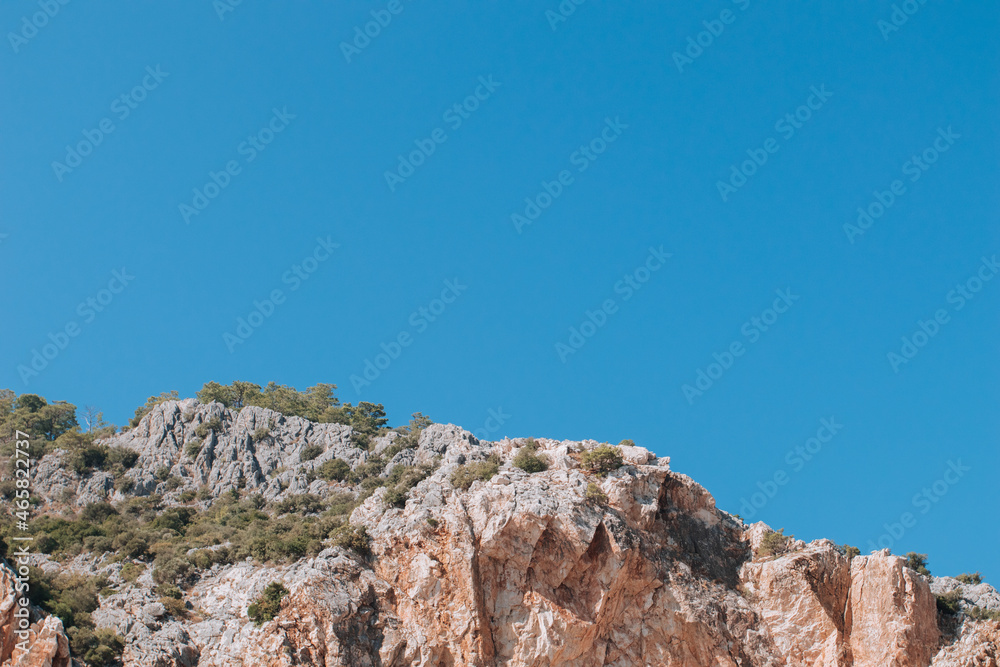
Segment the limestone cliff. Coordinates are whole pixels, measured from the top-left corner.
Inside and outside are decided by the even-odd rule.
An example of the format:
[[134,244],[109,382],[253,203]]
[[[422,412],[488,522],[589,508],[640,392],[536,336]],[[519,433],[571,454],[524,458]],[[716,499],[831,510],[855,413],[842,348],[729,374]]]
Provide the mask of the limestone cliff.
[[[944,624],[928,580],[886,551],[850,558],[831,541],[786,541],[777,549],[761,548],[769,529],[761,523],[750,526],[718,508],[708,491],[643,448],[621,447],[625,464],[601,477],[583,469],[580,455],[599,443],[538,440],[549,469],[530,474],[511,464],[523,441],[484,442],[452,425],[431,425],[420,434],[418,446],[395,452],[383,475],[398,465],[429,464],[434,471],[409,491],[402,508],[386,501],[387,488],[378,488],[351,513],[351,523],[365,527],[371,539],[369,554],[330,546],[314,557],[269,566],[248,560],[193,571],[182,593],[191,615],[179,619],[165,612],[148,571],[131,583],[121,576],[122,564],[109,557],[79,557],[64,567],[107,574],[114,589],[91,615],[95,626],[114,629],[126,640],[125,667],[271,667],[301,665],[645,667],[914,667],[1000,664],[1000,622],[957,617]],[[207,488],[198,501],[205,505],[235,485],[273,500],[308,490],[321,496],[350,488],[350,484],[309,478],[323,462],[337,457],[356,469],[392,443],[383,437],[370,452],[351,446],[350,427],[312,423],[254,407],[238,412],[187,400],[159,405],[138,427],[108,443],[138,452],[131,495],[161,492],[174,504],[184,490]],[[47,462],[36,479],[46,498],[56,498],[63,487],[120,501],[126,494],[112,491],[113,482],[72,475]],[[38,660],[2,664],[64,666],[64,639],[50,616],[35,632]],[[255,625],[246,610],[270,582],[281,582],[289,592],[274,619]],[[11,578],[1,578],[0,658],[10,661]],[[462,490],[451,482],[460,465],[497,462],[497,473]],[[1000,597],[985,583],[967,592],[955,581],[959,594],[973,596],[981,609],[1000,611]],[[195,457],[183,453],[199,424],[219,420]],[[180,480],[168,489],[154,471],[165,466]],[[306,462],[298,455],[308,445],[318,445],[323,452]],[[261,427],[269,430],[265,440],[252,436]]]

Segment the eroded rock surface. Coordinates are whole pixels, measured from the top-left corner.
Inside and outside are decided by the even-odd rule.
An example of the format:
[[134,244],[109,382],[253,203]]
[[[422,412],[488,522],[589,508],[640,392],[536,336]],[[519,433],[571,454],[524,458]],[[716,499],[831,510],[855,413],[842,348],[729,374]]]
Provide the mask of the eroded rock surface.
[[[267,565],[246,561],[196,572],[183,597],[191,612],[182,620],[165,612],[147,572],[132,585],[119,577],[120,564],[93,558],[93,570],[107,572],[116,592],[103,598],[92,618],[98,628],[112,628],[126,639],[124,667],[282,667],[295,665],[476,666],[857,667],[997,666],[998,623],[960,619],[954,634],[940,636],[935,598],[928,581],[886,551],[849,559],[834,542],[789,540],[779,555],[758,555],[767,525],[748,526],[715,506],[713,496],[691,479],[670,469],[669,460],[637,447],[623,448],[624,466],[602,477],[580,469],[580,452],[599,443],[538,440],[550,468],[531,475],[511,465],[523,441],[482,442],[455,425],[432,425],[422,432],[417,447],[396,452],[384,475],[396,465],[436,465],[434,472],[411,490],[403,508],[387,507],[385,488],[377,489],[350,517],[371,535],[371,554],[363,556],[336,546],[292,564]],[[167,467],[182,484],[167,494],[206,486],[210,500],[238,485],[269,498],[308,491],[322,495],[346,490],[345,484],[306,479],[307,472],[335,456],[356,469],[372,455],[351,445],[349,427],[288,418],[258,407],[234,411],[189,400],[159,405],[137,428],[107,443],[138,452],[132,495],[167,491],[155,471]],[[289,590],[275,619],[255,625],[246,609],[272,581]],[[107,480],[75,479],[51,466],[42,471],[53,496],[65,489],[99,495]],[[498,474],[460,491],[449,481],[458,466],[491,459],[500,461]],[[939,580],[934,593],[961,585],[964,598],[987,609],[1000,605],[992,587]],[[39,625],[34,644],[62,667],[58,628],[49,618]],[[219,420],[195,457],[184,452],[199,425]],[[6,608],[0,604],[1,658],[10,658]],[[310,444],[323,451],[309,462],[299,455]],[[374,452],[388,451],[392,437],[375,442]],[[11,581],[0,581],[9,600]]]

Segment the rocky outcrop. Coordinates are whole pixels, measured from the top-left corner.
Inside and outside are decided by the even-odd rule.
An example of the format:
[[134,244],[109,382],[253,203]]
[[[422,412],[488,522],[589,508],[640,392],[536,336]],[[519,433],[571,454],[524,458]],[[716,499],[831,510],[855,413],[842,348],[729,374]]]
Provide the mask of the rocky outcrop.
[[975,621],[967,620],[961,625],[957,637],[941,649],[934,657],[931,667],[1000,667],[1000,621]]
[[[286,495],[327,491],[327,484],[321,480],[309,480],[309,473],[331,459],[339,457],[355,467],[368,459],[370,453],[351,444],[351,427],[338,424],[314,423],[299,417],[288,417],[268,409],[251,406],[238,411],[227,409],[218,403],[203,404],[189,400],[160,403],[132,429],[100,442],[114,448],[122,448],[136,452],[139,458],[125,476],[131,484],[128,492],[115,491],[115,478],[109,473],[99,471],[81,475],[64,466],[63,452],[57,451],[42,457],[34,471],[33,488],[39,497],[49,502],[65,501],[68,497],[78,507],[101,500],[117,501],[135,495],[161,494],[170,502],[185,491],[203,491],[208,500],[232,489],[250,489],[270,500]],[[318,447],[322,452],[307,461],[302,455],[305,449]]]
[[[642,447],[622,448],[624,466],[600,477],[580,467],[580,452],[599,443],[538,440],[549,469],[531,475],[511,464],[524,441],[483,442],[454,425],[433,425],[422,432],[418,447],[395,452],[383,475],[398,465],[433,465],[435,471],[409,491],[404,507],[387,507],[385,488],[376,489],[350,516],[371,535],[371,554],[362,556],[335,546],[293,564],[267,565],[246,561],[195,572],[185,593],[186,618],[171,616],[159,601],[147,571],[132,585],[118,576],[120,564],[94,559],[116,588],[91,615],[97,628],[112,628],[127,640],[123,667],[290,667],[294,665],[640,667],[858,667],[997,666],[997,623],[960,620],[953,634],[940,635],[934,593],[952,584],[985,609],[1000,608],[991,586],[969,587],[953,580],[929,582],[886,551],[849,559],[834,542],[788,540],[777,555],[762,555],[761,545],[770,528],[760,523],[749,526],[718,508],[708,491]],[[357,469],[371,454],[350,444],[350,427],[307,422],[255,407],[234,411],[189,400],[158,405],[136,428],[107,443],[138,452],[133,494],[165,493],[162,467],[181,481],[166,497],[185,489],[208,488],[204,502],[240,485],[270,498],[307,490],[322,495],[349,488],[344,484],[306,479],[309,471],[335,456]],[[276,618],[258,625],[248,619],[247,608],[271,582],[281,582],[289,591]],[[498,474],[461,491],[450,482],[459,465],[499,460]],[[216,423],[195,457],[185,453],[200,424]],[[322,453],[305,461],[302,449],[315,444]],[[391,437],[375,443],[374,452],[387,452]]]
[[919,667],[929,664],[938,647],[938,635],[936,601],[925,578],[905,566],[905,559],[889,555],[888,549],[869,556],[856,557],[851,563],[850,605],[848,612],[850,627],[850,646],[856,666]]
[[37,608],[20,604],[23,593],[18,591],[15,573],[4,563],[0,562],[0,667],[71,667],[69,643],[60,619],[54,616],[43,617]]

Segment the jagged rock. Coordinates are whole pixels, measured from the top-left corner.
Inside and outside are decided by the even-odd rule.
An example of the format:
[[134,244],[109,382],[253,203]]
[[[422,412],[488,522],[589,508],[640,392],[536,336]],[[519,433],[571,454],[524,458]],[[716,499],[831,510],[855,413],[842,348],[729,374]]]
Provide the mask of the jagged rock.
[[[386,488],[377,488],[350,516],[372,536],[370,557],[331,547],[314,557],[283,565],[262,565],[249,560],[193,572],[184,594],[188,617],[174,618],[161,603],[148,567],[132,585],[122,580],[119,565],[104,557],[80,556],[60,565],[71,571],[106,574],[118,591],[103,598],[91,617],[98,628],[112,628],[126,639],[123,667],[290,667],[294,665],[468,666],[667,667],[908,667],[997,666],[998,623],[958,619],[955,633],[940,639],[935,599],[927,580],[884,551],[848,559],[833,542],[788,540],[777,556],[755,556],[770,527],[760,522],[750,526],[718,508],[708,491],[642,447],[622,447],[624,465],[600,478],[579,467],[579,452],[601,443],[537,440],[550,468],[531,475],[511,465],[524,439],[484,442],[457,426],[435,424],[422,431],[417,446],[396,452],[383,474],[397,465],[436,465],[434,472],[410,490],[404,507],[386,507]],[[131,494],[112,492],[104,475],[76,476],[59,470],[60,454],[46,456],[35,469],[41,497],[52,503],[66,489],[86,499],[109,493],[112,500],[165,491],[168,504],[184,489],[207,488],[204,506],[233,487],[243,486],[271,500],[307,491],[321,496],[350,489],[348,484],[309,479],[309,472],[336,456],[356,470],[371,454],[351,445],[349,426],[313,423],[253,406],[238,412],[191,400],[161,403],[132,430],[105,441],[138,452]],[[290,590],[275,618],[258,626],[247,617],[247,609],[273,581]],[[937,577],[933,592],[959,589],[966,604],[1000,609],[1000,598],[989,585],[969,586]],[[56,619],[37,616],[33,647],[66,665]],[[461,492],[449,480],[459,465],[498,458],[499,472]],[[193,459],[184,451],[199,425],[220,420]],[[10,621],[0,603],[0,657],[11,657]],[[393,433],[374,439],[374,452],[385,453],[399,437]],[[157,470],[166,467],[181,483],[170,493]],[[13,580],[0,574],[1,600],[11,600]],[[321,455],[302,462],[303,448],[319,444]],[[267,427],[269,436],[254,438],[255,431]]]
[[905,566],[907,559],[890,555],[887,549],[868,556],[855,557],[851,562],[851,583],[849,616],[850,630],[850,645],[856,667],[922,667],[929,664],[938,647],[938,635],[936,601],[925,578]]
[[942,595],[956,590],[961,596],[960,606],[964,609],[978,606],[981,610],[1000,611],[1000,594],[991,586],[985,583],[975,584],[964,584],[953,577],[940,577],[934,576],[930,584],[931,591],[936,595]]
[[[19,602],[24,593],[17,590],[16,574],[6,563],[0,562],[0,667],[71,667],[71,660],[68,640],[60,619],[53,616],[42,617],[41,611],[32,606],[22,607]],[[26,616],[20,615],[23,610],[28,611]]]
[[931,667],[1000,667],[1000,621],[978,621],[966,620],[962,625],[959,635],[953,642],[943,647],[934,657]]

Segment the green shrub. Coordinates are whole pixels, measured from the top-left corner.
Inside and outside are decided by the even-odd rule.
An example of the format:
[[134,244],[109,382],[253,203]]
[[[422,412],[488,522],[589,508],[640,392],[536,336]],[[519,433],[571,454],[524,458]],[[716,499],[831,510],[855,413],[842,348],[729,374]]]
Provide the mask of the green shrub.
[[856,557],[860,555],[861,552],[859,548],[845,544],[843,547],[844,553],[848,560],[851,560]]
[[907,552],[906,557],[907,561],[906,566],[922,575],[929,577],[931,574],[929,570],[926,566],[927,562],[927,554],[920,554],[913,552]]
[[300,453],[300,461],[309,461],[314,459],[324,452],[324,447],[317,445],[309,445],[304,447]]
[[261,442],[269,437],[270,437],[270,431],[268,427],[263,427],[263,426],[256,429],[252,435],[252,440],[256,443]]
[[520,449],[512,462],[514,466],[529,473],[535,473],[544,471],[548,469],[548,459],[543,455],[538,455],[539,444],[534,440],[530,438]]
[[351,472],[350,466],[344,460],[337,458],[323,462],[315,471],[317,476],[328,481],[336,481],[341,482],[348,478]]
[[165,485],[167,490],[171,491],[175,490],[181,486],[183,482],[179,477],[175,476],[171,476],[166,480]]
[[69,467],[74,470],[77,474],[84,475],[91,472],[96,469],[101,469],[105,464],[108,452],[108,447],[104,446],[90,446],[84,448],[78,449],[70,453],[66,462]]
[[101,523],[109,517],[118,515],[118,511],[109,503],[102,501],[87,504],[80,514],[81,519],[89,523]]
[[600,486],[593,482],[589,482],[585,494],[585,498],[596,502],[600,504],[604,504],[608,502],[608,497],[602,490]]
[[81,659],[89,666],[114,666],[124,647],[123,639],[110,630],[95,630],[90,615],[99,605],[98,593],[107,587],[107,579],[103,577],[88,577],[76,574],[48,574],[37,568],[29,567],[29,579],[31,583],[28,596],[32,603],[61,619],[68,635],[72,654]]
[[325,507],[320,497],[314,494],[305,493],[307,494],[300,494],[292,495],[274,505],[277,514],[295,513],[300,514],[308,514],[321,512]]
[[72,654],[79,657],[89,667],[110,667],[120,664],[119,660],[124,648],[124,639],[109,629],[94,629],[90,627],[72,627],[67,632],[70,639],[70,646]]
[[368,534],[365,526],[354,526],[350,524],[345,524],[335,530],[332,535],[332,541],[335,546],[339,546],[343,548],[352,550],[361,555],[366,556],[370,555],[371,538]]
[[248,617],[258,626],[275,618],[280,612],[282,599],[290,593],[280,582],[271,582],[265,589],[259,598],[247,608]]
[[952,615],[957,613],[962,610],[960,603],[962,599],[961,593],[956,589],[941,595],[936,595],[936,600],[937,608],[942,614]]
[[121,574],[123,580],[130,583],[134,583],[146,568],[145,565],[132,562],[128,562],[122,567]]
[[409,491],[421,481],[433,473],[435,467],[426,465],[414,466],[408,466],[396,465],[386,479],[385,483],[388,488],[384,501],[388,507],[404,507]]
[[170,596],[160,597],[159,601],[164,607],[169,615],[179,619],[187,618],[188,614],[188,610],[185,602],[181,599]]
[[138,453],[130,449],[119,447],[108,447],[106,455],[106,463],[112,467],[119,466],[123,469],[131,469],[136,463],[139,457]]
[[962,573],[955,577],[961,583],[969,585],[977,585],[982,583],[982,578],[981,573],[977,571],[974,573]]
[[583,452],[580,458],[582,468],[589,472],[602,476],[623,466],[623,458],[619,449],[608,444],[604,444]]
[[128,477],[119,477],[115,483],[115,488],[116,490],[126,494],[132,491],[135,485],[135,480]]
[[966,611],[969,617],[975,620],[985,620],[1000,621],[1000,611],[983,609],[978,606],[975,606]]
[[171,467],[166,465],[158,467],[154,472],[154,475],[157,480],[162,481],[166,481],[170,475]]
[[619,442],[618,447],[628,446],[632,447],[636,446],[633,440],[629,439],[624,439]]
[[377,478],[384,470],[386,463],[385,459],[379,456],[371,456],[365,463],[360,465],[350,473],[347,480],[353,483],[364,483],[367,479]]
[[157,564],[154,568],[152,576],[154,581],[159,584],[176,584],[180,578],[187,574],[190,569],[190,563],[177,557],[172,557],[161,564]]
[[426,521],[432,528],[437,528],[439,524],[438,520],[432,517],[428,517],[427,516]]
[[203,440],[200,438],[195,438],[186,443],[184,451],[186,456],[192,460],[197,458],[203,446]]
[[221,431],[222,427],[221,419],[217,418],[213,418],[197,426],[194,433],[200,438],[204,438],[208,436],[211,431]]
[[171,598],[179,600],[183,598],[183,593],[177,586],[170,584],[163,585],[159,585],[155,587],[155,592],[161,596],[161,598]]
[[191,490],[186,490],[179,495],[178,500],[182,503],[189,503],[193,501],[196,497],[196,493]]
[[499,472],[499,459],[492,455],[488,460],[480,462],[471,463],[459,466],[451,475],[451,480],[452,485],[461,490],[468,490],[475,481],[479,480],[484,481],[488,481]]
[[331,516],[340,516],[349,515],[358,504],[355,497],[352,493],[337,493],[327,496],[328,505],[327,514]]
[[762,537],[758,550],[758,555],[766,557],[781,554],[786,550],[789,540],[794,536],[784,536],[783,528],[776,531],[771,531],[767,533]]
[[433,423],[430,419],[419,412],[413,414],[411,419],[408,425],[394,429],[401,435],[394,440],[392,448],[397,450],[391,454],[386,454],[389,459],[403,449],[414,448],[418,446],[420,435],[424,429]]

